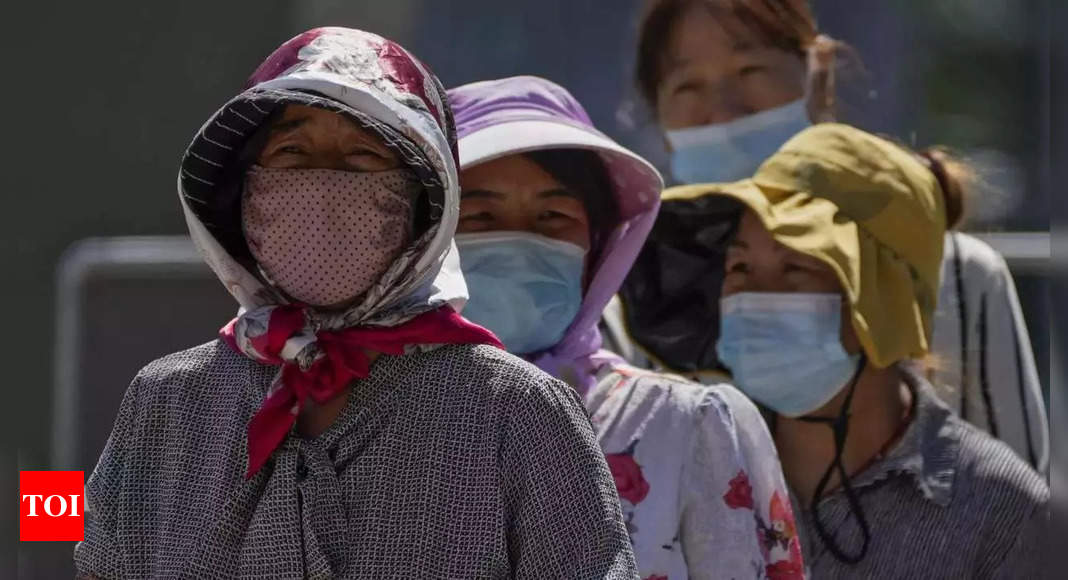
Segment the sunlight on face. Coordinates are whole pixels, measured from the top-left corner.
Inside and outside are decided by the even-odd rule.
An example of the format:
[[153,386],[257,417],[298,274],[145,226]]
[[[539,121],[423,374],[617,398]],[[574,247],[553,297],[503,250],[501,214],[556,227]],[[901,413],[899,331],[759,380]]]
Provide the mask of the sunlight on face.
[[775,240],[753,212],[747,210],[741,219],[736,236],[728,249],[722,295],[727,296],[741,292],[794,292],[817,293],[841,293],[841,286],[836,275],[828,265],[818,259],[788,248]]
[[664,59],[663,76],[657,88],[657,118],[663,129],[677,129],[724,122],[786,104],[803,97],[806,78],[805,60],[799,55],[763,45],[762,39],[733,15],[715,13],[702,6],[694,6],[681,16],[675,25]]
[[589,218],[584,205],[577,193],[569,191],[548,173],[531,160],[521,155],[512,155],[483,163],[462,171],[460,177],[462,192],[458,233],[498,231],[520,231],[539,234],[547,237],[572,243],[588,250],[590,246]]
[[395,154],[374,134],[357,126],[353,121],[344,115],[323,109],[300,105],[288,105],[283,114],[269,129],[269,135],[257,161],[262,167],[297,169],[332,169],[348,171],[380,171],[399,167],[400,163]]
[[[736,235],[728,249],[721,296],[725,297],[742,292],[817,293],[844,294],[842,286],[831,267],[818,259],[788,248],[775,240],[752,210],[747,210],[740,221]],[[841,323],[841,341],[847,352],[855,353],[860,351],[860,345],[851,322],[851,315],[847,301],[843,299]]]

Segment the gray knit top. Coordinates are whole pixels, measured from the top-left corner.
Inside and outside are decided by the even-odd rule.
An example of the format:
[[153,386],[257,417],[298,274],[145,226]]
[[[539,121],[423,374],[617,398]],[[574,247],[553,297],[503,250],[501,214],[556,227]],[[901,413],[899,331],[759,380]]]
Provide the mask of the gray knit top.
[[86,487],[86,539],[74,550],[78,572],[102,578],[635,578],[636,572],[613,481],[582,405],[573,389],[515,357],[488,346],[447,346],[417,354],[379,358],[368,377],[358,382],[335,424],[311,440],[292,433],[258,474],[246,481],[246,429],[278,369],[258,364],[217,341],[157,360],[141,371],[127,391],[109,441]]

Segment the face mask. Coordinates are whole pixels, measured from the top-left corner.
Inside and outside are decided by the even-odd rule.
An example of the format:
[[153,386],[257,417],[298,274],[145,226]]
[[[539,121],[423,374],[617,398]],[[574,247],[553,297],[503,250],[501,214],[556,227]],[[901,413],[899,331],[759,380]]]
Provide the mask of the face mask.
[[500,339],[510,353],[527,354],[545,350],[559,343],[581,306],[585,250],[576,245],[535,234],[508,231],[465,234],[458,234],[455,238],[470,298],[462,314],[468,319],[489,329]]
[[666,137],[672,149],[671,158],[671,169],[674,177],[684,183],[719,182],[731,182],[751,177],[762,163],[798,132],[810,126],[806,108],[806,100],[802,98],[789,104],[723,123],[666,131]]
[[272,169],[255,166],[247,173],[242,201],[242,219],[245,236],[252,254],[269,282],[297,301],[314,306],[334,306],[355,299],[370,288],[411,240],[411,202],[419,184],[406,169],[371,172],[355,172],[321,169]]
[[846,353],[840,341],[841,297],[835,294],[777,293],[754,293],[744,292],[727,297],[721,300],[721,330],[717,346],[718,357],[731,371],[735,385],[751,398],[779,414],[788,417],[798,417],[815,411],[832,399],[847,383],[857,370],[860,358]]

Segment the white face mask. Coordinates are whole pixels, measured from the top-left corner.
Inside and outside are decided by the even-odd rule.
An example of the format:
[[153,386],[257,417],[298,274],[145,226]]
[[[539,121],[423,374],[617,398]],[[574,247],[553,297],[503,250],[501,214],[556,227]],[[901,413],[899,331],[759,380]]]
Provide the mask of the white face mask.
[[411,198],[418,184],[406,169],[371,172],[354,172],[323,169],[279,169],[254,167],[247,173],[242,204],[242,219],[246,240],[265,278],[298,302],[313,306],[334,306],[356,298],[368,290],[382,275],[411,240]]
[[782,106],[763,111],[727,122],[666,131],[666,138],[672,149],[671,158],[671,169],[674,177],[683,183],[730,182],[751,177],[762,163],[798,132],[810,126],[806,105],[806,98],[802,98]]
[[743,292],[723,298],[721,302],[721,331],[717,348],[718,357],[731,371],[736,386],[757,402],[786,417],[799,417],[817,410],[833,398],[855,376],[860,360],[860,355],[849,355],[842,346],[840,336],[841,298],[838,294],[810,293],[769,293]]

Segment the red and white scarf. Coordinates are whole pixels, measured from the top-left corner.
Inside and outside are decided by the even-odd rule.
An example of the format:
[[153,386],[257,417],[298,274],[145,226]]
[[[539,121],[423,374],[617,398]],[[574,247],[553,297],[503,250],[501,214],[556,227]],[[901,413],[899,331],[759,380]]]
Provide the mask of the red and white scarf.
[[355,381],[370,374],[370,352],[401,356],[414,345],[467,344],[487,344],[504,349],[491,332],[464,319],[448,305],[429,311],[396,326],[388,327],[356,327],[335,331],[312,331],[305,315],[305,307],[287,305],[266,307],[242,314],[221,329],[220,335],[234,350],[259,362],[282,367],[262,406],[248,425],[248,479],[260,470],[271,454],[285,440],[309,396],[320,405],[335,397]]

